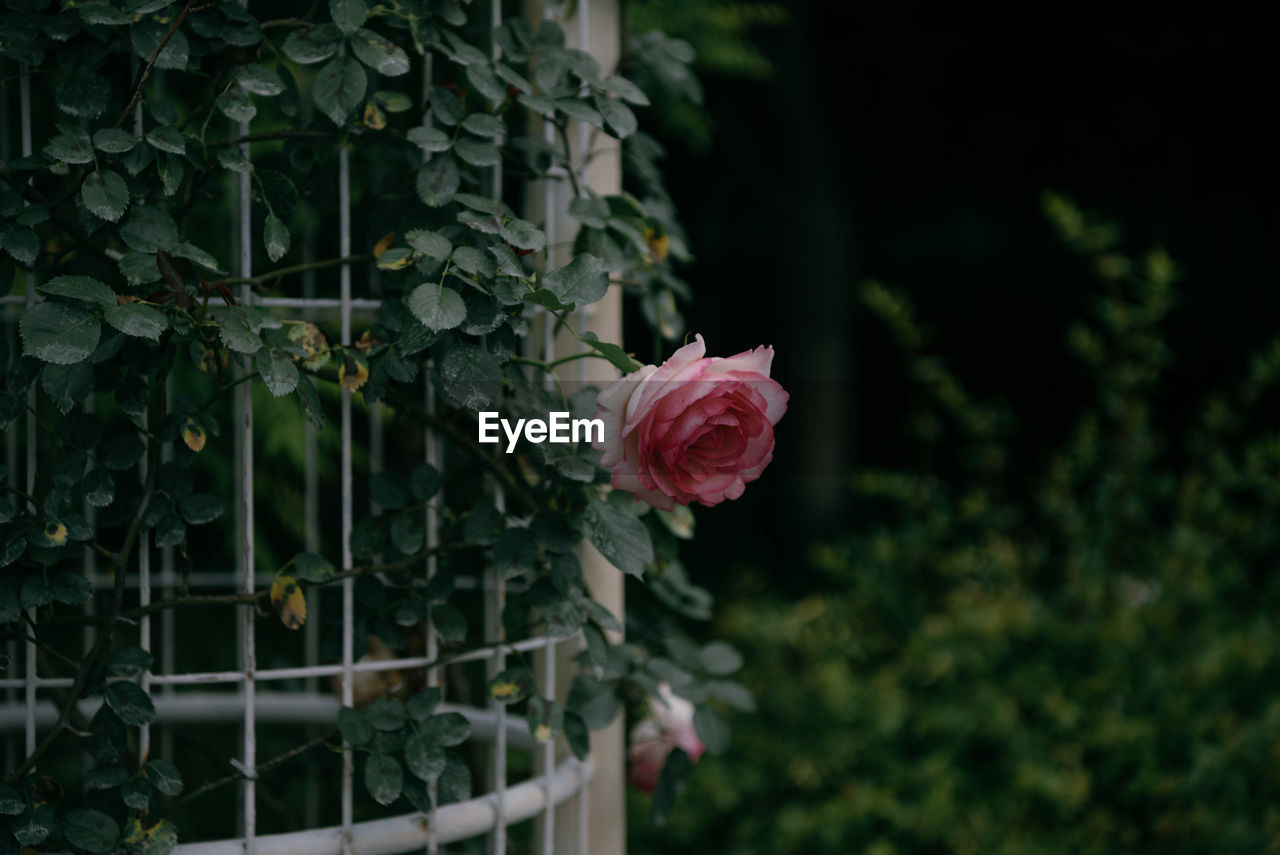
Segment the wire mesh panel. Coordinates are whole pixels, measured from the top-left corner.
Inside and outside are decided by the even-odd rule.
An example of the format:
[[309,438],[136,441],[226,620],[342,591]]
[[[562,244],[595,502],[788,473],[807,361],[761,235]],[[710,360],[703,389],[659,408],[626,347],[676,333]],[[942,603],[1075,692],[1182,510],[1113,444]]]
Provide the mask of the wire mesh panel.
[[[486,852],[503,855],[512,843],[511,827],[532,819],[515,848],[533,853],[623,851],[620,805],[603,821],[613,842],[588,848],[588,794],[601,750],[584,763],[553,740],[540,740],[494,696],[481,704],[461,690],[470,681],[492,682],[514,661],[536,661],[541,692],[562,696],[582,640],[538,636],[505,642],[504,620],[509,583],[495,567],[451,582],[467,594],[483,628],[480,646],[462,653],[442,646],[438,612],[396,617],[401,645],[384,646],[364,616],[376,591],[354,550],[360,498],[376,516],[383,509],[376,484],[386,471],[406,475],[421,463],[443,483],[454,455],[448,435],[430,427],[410,437],[385,405],[359,400],[341,376],[337,395],[308,405],[338,412],[336,422],[322,432],[245,379],[264,372],[261,361],[234,355],[215,372],[230,397],[229,418],[219,425],[231,448],[224,470],[200,469],[192,477],[232,495],[233,547],[209,539],[140,531],[129,568],[103,567],[101,549],[86,544],[82,566],[95,591],[83,607],[89,619],[77,643],[89,649],[102,638],[101,613],[137,615],[120,631],[149,656],[140,673],[140,687],[154,698],[155,717],[136,729],[140,763],[154,756],[202,758],[203,768],[224,773],[186,782],[185,798],[217,794],[203,819],[205,842],[182,843],[177,852],[436,853],[452,842],[483,837]],[[337,347],[353,355],[343,369],[362,369],[353,329],[378,319],[377,268],[352,234],[377,201],[360,186],[370,166],[352,164],[357,138],[337,138],[331,171],[301,193],[316,211],[333,211],[337,222],[304,222],[301,268],[264,294],[262,273],[254,269],[254,243],[264,228],[261,199],[271,196],[255,166],[255,123],[247,116],[229,123],[225,148],[239,153],[220,190],[230,202],[230,222],[222,222],[231,261],[224,302],[252,312],[263,330],[290,324],[337,324]],[[437,713],[460,713],[484,745],[481,795],[440,805],[437,780],[430,780],[422,810],[390,815],[359,808],[356,748],[346,731],[333,732],[341,710],[369,706],[383,692],[407,687],[441,690]],[[37,645],[7,642],[10,669],[0,680],[0,715],[7,769],[20,769],[44,738],[95,719],[101,699],[62,705],[62,694],[79,692],[81,677],[45,677]],[[337,552],[340,586],[306,591],[304,632],[292,635],[271,621],[261,593],[279,582],[279,540],[263,532],[286,521],[308,555]],[[527,207],[540,207],[549,248],[547,268],[566,261],[574,227],[565,215],[575,191],[590,184],[587,125],[572,125],[571,157],[558,174],[526,194]],[[5,435],[5,464],[34,495],[40,457],[49,446],[37,423],[36,387],[29,388],[26,417]],[[420,525],[425,558],[414,584],[426,590],[437,580],[447,506],[441,489],[425,504]],[[30,71],[22,65],[15,101],[5,89],[3,145],[10,145],[10,123],[16,115],[22,157],[33,155]],[[592,15],[613,27],[606,41],[616,41],[616,3],[580,3],[573,21],[575,44],[590,52],[600,39]],[[22,295],[0,298],[11,361],[17,360],[19,318],[38,301],[35,275],[26,270]],[[119,478],[135,479],[146,498],[170,472],[168,452],[140,455]],[[191,392],[182,376],[149,387],[139,429],[159,433],[146,415]],[[432,420],[439,402],[438,366],[427,363],[415,405]],[[536,357],[548,362],[570,351],[543,313]],[[617,337],[617,302],[610,300],[577,317]],[[483,193],[498,203],[512,184],[499,159],[490,166]],[[433,128],[431,52],[427,53],[420,81],[424,128]],[[287,421],[301,434],[297,460],[270,437]],[[505,487],[489,478],[479,488],[500,515],[508,512]],[[204,444],[203,416],[221,405],[195,403],[188,421]],[[618,172],[599,172],[604,159],[595,163],[597,185],[616,192]],[[143,104],[131,109],[134,137],[144,137]],[[502,3],[494,0],[486,11],[491,32],[502,19]],[[317,261],[327,240],[337,243],[336,264]],[[283,784],[270,776],[280,768],[302,769]],[[611,740],[609,765],[618,769],[622,743]],[[599,557],[586,557],[587,574],[599,572]],[[190,495],[187,521],[202,515]],[[98,509],[87,502],[81,511],[92,522]],[[35,608],[27,613],[33,632],[39,631]],[[100,403],[91,394],[82,405],[90,411]],[[149,85],[167,85],[159,69]],[[620,612],[620,587],[609,607]],[[300,811],[280,802],[303,801]]]

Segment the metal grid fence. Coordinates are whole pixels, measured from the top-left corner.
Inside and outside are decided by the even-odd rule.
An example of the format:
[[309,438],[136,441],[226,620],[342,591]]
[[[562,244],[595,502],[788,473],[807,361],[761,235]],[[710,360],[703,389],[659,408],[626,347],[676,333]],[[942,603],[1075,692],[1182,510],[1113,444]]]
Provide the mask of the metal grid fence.
[[[351,853],[436,852],[442,844],[488,834],[488,852],[504,855],[508,825],[539,818],[537,852],[588,852],[588,786],[594,766],[562,755],[554,741],[536,743],[523,719],[512,719],[498,702],[483,710],[444,703],[440,709],[461,712],[472,722],[473,736],[491,743],[485,793],[468,801],[385,819],[354,821],[355,772],[351,747],[344,745],[340,781],[340,824],[316,828],[315,798],[308,798],[306,830],[261,836],[257,830],[257,735],[262,724],[333,725],[339,705],[351,706],[357,674],[426,668],[426,684],[444,689],[437,636],[430,624],[425,625],[423,655],[359,662],[354,655],[354,579],[341,582],[342,654],[338,664],[321,664],[319,620],[306,622],[303,663],[289,667],[258,667],[254,606],[236,606],[237,668],[183,671],[177,665],[178,629],[173,610],[161,610],[156,631],[150,613],[139,618],[138,644],[157,653],[158,670],[143,675],[143,689],[155,690],[156,724],[139,728],[138,752],[147,757],[154,729],[167,756],[177,727],[239,721],[242,733],[241,753],[229,761],[242,775],[236,838],[181,845],[176,851],[190,855],[249,853]],[[139,543],[136,573],[126,581],[141,606],[185,589],[257,591],[271,584],[273,573],[255,569],[255,445],[254,404],[249,383],[234,390],[235,568],[178,573],[172,547],[154,548],[144,533]],[[40,690],[71,687],[72,679],[41,676],[34,646],[8,642],[12,676],[0,679],[0,730],[9,769],[35,750],[38,732],[55,724],[57,710]],[[302,275],[297,296],[260,297],[246,284],[236,294],[242,304],[301,311],[306,319],[339,319],[342,346],[352,345],[352,317],[377,309],[381,301],[353,294],[353,273],[362,273],[376,287],[373,265],[341,264],[336,295],[325,296],[314,272]],[[383,417],[378,404],[367,408],[368,472],[358,472],[353,460],[354,415],[352,393],[343,388],[339,402],[342,569],[352,568],[353,495],[357,479],[383,467]],[[541,689],[549,697],[557,693],[557,646],[565,643],[540,637],[451,657],[449,666],[484,660],[490,678],[503,670],[506,652],[539,653]],[[252,277],[251,178],[245,171],[232,177],[233,213],[231,242],[237,277]],[[24,429],[7,431],[4,450],[12,478],[23,472],[27,493],[34,493],[39,437],[33,384]],[[308,424],[304,441],[305,547],[316,552],[323,526],[316,432]],[[545,181],[540,188],[549,254],[567,245],[569,190],[562,181]],[[485,644],[501,640],[505,583],[490,569],[476,587],[483,602]],[[349,150],[342,146],[337,160],[339,254],[351,257],[351,171]],[[27,270],[23,295],[0,298],[10,357],[16,357],[18,319],[36,301],[34,273]],[[22,156],[32,154],[31,86],[27,67],[21,68],[17,104],[0,105],[6,125],[17,108]],[[515,785],[508,780],[508,749],[532,754],[540,772]],[[83,567],[95,590],[110,590],[114,579],[98,569],[96,553],[86,546]],[[590,2],[580,2],[574,16],[577,45],[590,52]],[[428,429],[423,437],[424,461],[442,472],[445,464],[441,439]],[[581,184],[587,186],[588,126],[579,122],[575,147]],[[424,512],[425,544],[428,551],[440,545],[438,512],[433,504]],[[556,806],[574,801],[574,829],[556,831]],[[547,361],[557,356],[552,324],[546,323],[537,351]],[[435,396],[428,370],[422,390],[426,411],[434,411]],[[495,199],[501,194],[501,164],[494,166],[489,187]],[[430,55],[421,75],[424,103],[431,84]],[[505,510],[501,487],[488,486],[496,509]],[[501,2],[492,0],[488,11],[494,26],[501,20]],[[325,690],[321,678],[338,679],[340,699]],[[319,613],[319,591],[309,591],[309,614]],[[83,700],[78,706],[91,716],[101,700]],[[249,122],[232,124],[234,135],[248,137]],[[428,558],[424,584],[437,570],[434,556]],[[304,245],[304,258],[315,258],[313,236]],[[93,643],[95,629],[86,627],[84,644]],[[250,160],[250,143],[241,142],[241,153]],[[8,148],[10,133],[6,127],[0,137]],[[144,456],[137,477],[146,478]],[[85,515],[92,521],[94,509],[86,504]],[[308,781],[313,792],[324,783]],[[141,133],[140,104],[135,119]]]

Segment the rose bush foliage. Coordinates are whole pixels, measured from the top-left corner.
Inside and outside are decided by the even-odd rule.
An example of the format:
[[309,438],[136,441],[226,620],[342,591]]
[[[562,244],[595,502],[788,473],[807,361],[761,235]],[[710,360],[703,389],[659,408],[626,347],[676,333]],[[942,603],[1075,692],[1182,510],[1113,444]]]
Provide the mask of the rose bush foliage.
[[[35,472],[4,469],[0,516],[0,632],[52,652],[40,671],[71,683],[52,694],[59,718],[0,786],[0,849],[168,852],[184,824],[202,822],[199,801],[179,812],[183,773],[168,757],[138,755],[135,731],[157,715],[142,677],[154,666],[133,628],[145,617],[171,609],[201,629],[197,599],[183,590],[143,606],[128,588],[143,550],[172,549],[184,574],[231,564],[230,399],[249,382],[280,455],[260,457],[259,569],[275,581],[225,601],[257,607],[259,636],[322,622],[322,656],[338,658],[341,640],[331,597],[309,615],[303,593],[355,577],[355,657],[407,646],[410,628],[429,620],[446,652],[478,643],[460,580],[493,571],[514,583],[501,621],[507,638],[583,635],[582,669],[566,697],[541,697],[523,660],[475,692],[527,716],[534,732],[586,753],[589,733],[668,684],[698,710],[694,721],[712,751],[726,746],[725,708],[750,708],[750,696],[730,678],[741,658],[690,641],[681,620],[706,618],[707,600],[677,561],[692,521],[613,496],[598,453],[589,447],[532,446],[512,460],[496,459],[474,441],[476,410],[589,413],[596,391],[566,399],[539,376],[554,366],[527,355],[526,339],[544,320],[569,331],[583,350],[629,372],[639,365],[618,345],[577,327],[575,310],[621,287],[667,341],[683,335],[677,302],[689,296],[671,264],[688,256],[657,166],[662,149],[637,129],[645,91],[566,43],[558,21],[512,19],[496,27],[453,0],[407,0],[371,7],[361,0],[332,0],[302,14],[288,3],[88,2],[57,7],[44,0],[10,0],[0,18],[0,42],[13,106],[31,94],[32,149],[0,164],[0,286],[28,298],[13,356],[4,356],[0,424],[37,449]],[[467,729],[435,709],[441,695],[405,678],[363,709],[344,709],[332,734],[311,744],[354,747],[366,811],[428,809],[431,783],[441,803],[470,796]],[[324,531],[320,555],[303,551],[301,526],[288,504],[295,477],[274,468],[295,449],[303,420],[320,431],[343,393],[360,409],[382,404],[402,457],[383,471],[360,474],[356,488],[381,510],[355,521],[347,567],[333,533]],[[658,633],[628,622],[635,641],[610,642],[623,623],[590,597],[575,549],[585,539],[670,609]],[[376,265],[376,287],[353,289],[363,300],[348,334],[335,320],[257,304],[260,297],[302,297],[308,275],[336,295],[337,272]],[[566,185],[579,228],[568,263],[552,264],[543,226],[520,215],[519,187],[537,179]],[[570,131],[577,122],[622,141],[628,192],[602,196],[578,184]],[[748,481],[767,461],[778,393],[760,402],[745,392],[722,402],[739,421]],[[324,247],[340,246],[338,174],[351,172],[351,254],[324,258]],[[700,490],[687,468],[674,498],[724,499],[742,486],[723,474]],[[421,462],[424,424],[445,444],[445,471]],[[227,237],[245,181],[252,242]],[[82,571],[88,549],[114,585],[96,593]],[[428,506],[441,514],[441,545],[429,550],[421,522]],[[78,700],[104,699],[92,721],[80,721]],[[767,354],[733,357],[767,377]],[[658,787],[667,808],[678,775]],[[438,560],[440,571],[424,585],[427,559]],[[433,59],[430,85],[421,86],[425,58]],[[80,624],[99,625],[86,646]],[[423,405],[424,377],[437,398]]]

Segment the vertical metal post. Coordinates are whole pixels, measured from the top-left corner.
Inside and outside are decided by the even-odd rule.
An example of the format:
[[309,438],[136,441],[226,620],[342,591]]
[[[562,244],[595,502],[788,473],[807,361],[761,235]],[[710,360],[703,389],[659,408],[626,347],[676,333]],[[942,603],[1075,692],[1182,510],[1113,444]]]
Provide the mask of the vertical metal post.
[[[25,750],[28,757],[34,752],[36,745],[35,713],[37,672],[36,651],[34,645],[27,643],[25,647]],[[28,389],[28,406],[26,418],[26,491],[29,495],[35,495],[37,445],[36,400],[36,383]],[[30,81],[29,66],[24,63],[20,67],[21,152],[24,157],[30,156],[32,152]],[[36,280],[33,271],[28,267],[24,267],[25,306],[28,311],[34,304]],[[34,622],[37,616],[36,609],[29,609],[29,618]]]
[[[351,569],[353,561],[350,540],[353,523],[353,489],[351,419],[351,393],[345,386],[341,391],[341,526],[343,570]],[[342,686],[342,704],[347,707],[353,704],[354,602],[353,578],[347,577],[342,581],[343,615]],[[345,258],[351,253],[350,216],[350,169],[348,148],[344,143],[339,149],[339,253]],[[352,851],[354,757],[350,745],[344,743],[341,798],[342,848],[344,855]],[[340,268],[341,345],[345,348],[351,346],[351,272],[349,263],[343,263]]]

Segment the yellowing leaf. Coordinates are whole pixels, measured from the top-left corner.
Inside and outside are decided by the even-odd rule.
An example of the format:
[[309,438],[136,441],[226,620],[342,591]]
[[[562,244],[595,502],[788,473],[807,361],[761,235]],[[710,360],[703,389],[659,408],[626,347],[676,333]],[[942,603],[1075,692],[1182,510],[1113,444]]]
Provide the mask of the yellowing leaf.
[[371,331],[366,330],[357,341],[352,345],[359,351],[366,354],[374,347],[381,342],[372,335]]
[[518,683],[514,681],[508,682],[496,682],[490,686],[490,695],[493,699],[503,702],[518,698],[522,690]]
[[363,119],[365,125],[374,130],[383,130],[386,126],[386,118],[382,109],[372,101],[366,103]]
[[305,595],[296,580],[289,575],[278,574],[273,582],[270,593],[270,599],[286,628],[295,630],[301,627],[306,620],[307,610]]
[[644,234],[646,244],[649,246],[653,260],[659,262],[665,260],[668,254],[670,241],[669,235],[665,233],[658,235],[654,229],[650,228],[646,228]]
[[303,351],[304,355],[301,360],[304,367],[312,371],[319,370],[329,361],[331,350],[327,340],[321,331],[313,322],[287,321],[285,325],[288,338]]
[[369,370],[362,357],[345,353],[343,363],[339,370],[339,382],[342,387],[352,392],[358,391],[369,379]]
[[132,818],[126,827],[124,841],[129,851],[141,855],[163,855],[170,852],[176,847],[178,838],[177,829],[168,819],[156,820],[145,818]]
[[380,258],[383,253],[389,248],[394,241],[396,236],[396,232],[392,231],[383,236],[375,245],[372,253],[375,259]]
[[67,542],[68,532],[66,525],[60,522],[49,522],[42,532],[46,545],[56,547],[64,545]]
[[539,742],[544,743],[551,739],[553,735],[551,727],[547,723],[542,723],[537,725],[534,732],[535,739]]
[[194,452],[200,452],[206,444],[207,436],[205,429],[192,418],[188,417],[181,434],[185,444]]

